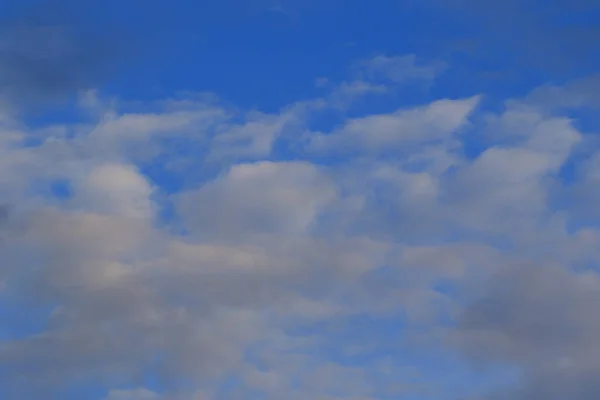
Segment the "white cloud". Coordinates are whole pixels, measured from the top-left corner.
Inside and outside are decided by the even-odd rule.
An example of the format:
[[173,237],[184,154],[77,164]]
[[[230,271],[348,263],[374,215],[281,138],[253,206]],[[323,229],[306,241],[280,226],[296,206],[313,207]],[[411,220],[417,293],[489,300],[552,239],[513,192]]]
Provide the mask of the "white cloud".
[[[596,273],[574,275],[569,269],[588,267],[598,262],[598,226],[570,227],[576,216],[591,216],[590,199],[597,195],[598,165],[597,149],[587,161],[579,160],[574,184],[563,184],[559,172],[583,137],[570,119],[514,101],[474,126],[489,143],[476,158],[462,154],[466,138],[460,134],[473,117],[481,96],[441,100],[388,113],[345,119],[337,129],[309,136],[307,153],[280,156],[274,148],[280,138],[290,142],[291,153],[306,144],[299,134],[311,118],[334,103],[335,92],[367,93],[372,87],[356,83],[334,87],[332,97],[296,103],[273,114],[229,110],[202,99],[154,103],[145,112],[121,113],[116,106],[107,120],[33,131],[13,121],[3,122],[0,134],[0,204],[9,204],[7,217],[0,220],[3,296],[9,296],[19,314],[52,309],[43,325],[24,333],[18,330],[0,342],[0,366],[10,366],[6,386],[17,399],[57,395],[64,386],[90,383],[111,388],[138,387],[140,370],[151,369],[165,386],[159,389],[112,389],[105,399],[209,399],[226,377],[238,377],[242,385],[232,389],[231,398],[248,398],[254,389],[273,399],[368,399],[441,394],[452,385],[406,354],[420,352],[419,344],[433,351],[455,344],[469,357],[481,352],[480,362],[502,360],[526,369],[524,387],[536,395],[557,376],[558,367],[543,367],[548,361],[574,372],[563,382],[580,382],[592,392],[598,369],[591,357],[597,331],[589,308],[598,296]],[[394,60],[380,58],[370,65],[391,80],[402,82],[401,68],[412,79],[429,79],[433,70],[413,65],[414,59]],[[185,188],[171,195],[140,168],[157,158],[169,172],[185,179]],[[64,199],[49,193],[54,180],[68,180],[72,193]],[[556,205],[556,194],[575,196],[589,206]],[[505,269],[525,260],[542,265],[551,260],[557,267]],[[39,145],[22,146],[22,140],[45,134]],[[452,364],[445,375],[459,380],[460,364]],[[163,210],[156,197],[172,203],[173,209]],[[454,331],[446,319],[457,318],[462,324]],[[556,391],[576,399],[580,391]],[[365,356],[365,364],[344,362]],[[165,211],[176,215],[163,222]],[[491,302],[472,300],[487,295]],[[542,309],[551,303],[552,316]],[[354,322],[367,317],[368,325]]]
[[335,191],[328,179],[318,168],[308,163],[294,162],[277,163],[271,162],[261,162],[252,164],[241,164],[233,166],[225,175],[195,191],[182,194],[180,202],[183,215],[192,231],[200,233],[204,237],[236,238],[263,233],[297,234],[306,231],[324,206],[335,197]]
[[280,115],[272,115],[252,114],[248,117],[248,121],[241,125],[227,126],[214,138],[211,144],[212,149],[210,155],[211,159],[234,158],[260,159],[270,155],[273,144],[288,124],[294,123],[296,117],[295,113],[297,110],[292,109]]
[[439,100],[427,105],[409,109],[402,108],[390,114],[371,115],[346,121],[343,125],[330,133],[311,133],[308,137],[308,148],[313,151],[320,152],[376,152],[395,149],[408,143],[426,143],[432,141],[448,139],[459,129],[466,124],[469,116],[479,102],[479,96],[457,100]]
[[153,216],[153,206],[151,198],[152,188],[145,177],[140,174],[134,166],[109,163],[94,167],[89,173],[81,177],[76,177],[74,184],[74,202],[89,210],[104,214],[118,216],[125,218],[136,218],[152,220]]

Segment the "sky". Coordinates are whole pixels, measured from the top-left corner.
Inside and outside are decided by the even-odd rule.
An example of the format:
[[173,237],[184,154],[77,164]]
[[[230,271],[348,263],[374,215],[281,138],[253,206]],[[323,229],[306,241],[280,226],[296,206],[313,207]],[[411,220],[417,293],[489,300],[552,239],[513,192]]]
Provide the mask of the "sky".
[[600,4],[591,0],[233,0],[209,1],[108,0],[101,2],[7,0],[0,5],[0,399],[115,400],[593,400],[600,398],[600,211]]

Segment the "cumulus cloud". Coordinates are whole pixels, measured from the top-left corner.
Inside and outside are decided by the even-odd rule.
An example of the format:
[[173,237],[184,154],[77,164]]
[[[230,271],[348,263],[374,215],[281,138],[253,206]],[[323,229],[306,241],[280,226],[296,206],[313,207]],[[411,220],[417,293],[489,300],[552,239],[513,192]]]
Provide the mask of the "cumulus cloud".
[[152,188],[145,178],[132,166],[113,164],[104,164],[94,168],[85,176],[75,178],[74,187],[74,201],[84,205],[87,209],[93,209],[96,213],[127,217],[131,218],[152,219],[152,204],[151,200]]
[[[344,118],[337,127],[310,133],[310,118],[337,106],[331,97],[299,102],[272,114],[235,110],[203,97],[165,100],[130,109],[127,104],[95,98],[96,113],[85,123],[32,128],[12,117],[0,124],[0,205],[0,232],[3,236],[0,305],[13,312],[38,316],[36,326],[16,327],[0,337],[0,395],[9,399],[63,397],[72,387],[102,386],[98,399],[210,399],[261,398],[318,399],[449,398],[475,395],[472,385],[451,383],[483,381],[490,366],[521,370],[520,380],[499,390],[478,387],[479,395],[523,399],[596,398],[599,371],[594,352],[598,330],[592,312],[599,295],[596,271],[600,235],[595,224],[580,222],[595,211],[561,199],[592,198],[598,181],[598,153],[577,163],[576,182],[566,182],[561,171],[585,136],[570,117],[535,107],[530,98],[508,100],[500,110],[481,110],[481,94],[459,99],[439,99],[390,112]],[[375,58],[369,66],[390,81],[402,81],[395,68],[408,68],[410,79],[430,79],[435,71],[408,58]],[[467,154],[467,127],[482,135],[486,147],[476,154]],[[147,171],[156,166],[185,182],[176,190],[165,187],[164,177]],[[291,145],[282,157],[275,146],[282,140]],[[66,193],[55,193],[56,182],[68,187]],[[331,89],[331,96],[348,88],[342,84]]]
[[231,239],[239,235],[248,237],[253,234],[268,233],[290,234],[305,232],[324,206],[335,198],[335,189],[326,176],[315,166],[308,163],[292,162],[280,163],[266,162],[251,164],[239,164],[232,167],[225,176],[205,185],[197,191],[182,194],[181,204],[182,214],[193,232],[204,232],[204,235],[217,236]]

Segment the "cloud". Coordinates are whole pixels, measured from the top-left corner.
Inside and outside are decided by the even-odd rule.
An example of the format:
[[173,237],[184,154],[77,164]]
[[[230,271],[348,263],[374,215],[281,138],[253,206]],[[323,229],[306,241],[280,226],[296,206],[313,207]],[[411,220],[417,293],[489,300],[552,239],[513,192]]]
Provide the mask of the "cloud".
[[335,199],[335,190],[326,177],[313,165],[306,163],[286,163],[261,162],[253,164],[238,164],[231,168],[224,177],[206,185],[197,191],[182,194],[181,205],[182,212],[192,232],[201,232],[205,235],[233,238],[239,235],[247,237],[252,234],[269,233],[291,234],[304,232],[318,215],[321,209],[330,201]]
[[344,110],[350,107],[354,102],[369,95],[380,95],[388,93],[390,91],[390,87],[383,84],[377,84],[369,81],[359,80],[348,82],[344,82],[332,91],[327,100],[327,103],[334,108]]
[[357,64],[356,68],[366,79],[376,81],[390,82],[396,84],[422,83],[430,84],[445,70],[446,65],[440,62],[426,63],[418,59],[415,55],[399,56],[393,56],[379,55]]
[[[92,103],[98,112],[82,123],[30,128],[13,118],[0,125],[0,198],[11,210],[0,226],[3,237],[0,306],[19,315],[34,315],[39,323],[0,332],[0,395],[10,399],[65,396],[72,387],[102,386],[106,399],[280,398],[376,399],[418,396],[465,398],[476,394],[528,400],[539,398],[591,398],[597,394],[596,327],[592,313],[599,289],[595,270],[600,235],[591,208],[556,200],[596,198],[598,149],[587,159],[576,159],[575,182],[566,182],[561,171],[587,136],[576,128],[576,121],[555,109],[534,107],[531,96],[506,102],[500,110],[485,110],[480,95],[408,105],[393,112],[342,118],[338,127],[301,136],[313,117],[336,106],[330,96],[349,87],[341,84],[320,99],[299,101],[274,114],[236,110],[201,95],[136,105],[96,98]],[[487,382],[486,368],[497,364],[524,372],[516,386],[512,381],[500,390],[471,382]],[[466,127],[479,133],[486,148],[476,154],[467,154]],[[161,174],[180,179],[185,183],[173,190]],[[53,192],[56,182],[69,186],[66,196]],[[289,146],[284,154],[278,146],[283,139]],[[147,390],[147,373],[156,384]],[[469,372],[466,362],[481,368]]]
[[598,94],[600,86],[600,75],[593,75],[571,81],[563,85],[544,85],[534,90],[527,98],[527,102],[544,110],[554,111],[554,112],[566,109],[577,110],[575,109],[590,108],[595,109],[600,107],[600,98]]
[[220,160],[224,158],[235,159],[260,159],[269,156],[277,139],[285,133],[286,128],[302,126],[302,118],[305,113],[304,104],[298,104],[282,112],[278,115],[264,115],[260,113],[253,113],[247,117],[247,121],[241,125],[226,125],[222,127],[220,132],[215,136],[211,144],[211,150],[209,157],[214,160]]
[[38,24],[33,23],[6,23],[0,35],[0,97],[3,107],[10,107],[19,111],[30,111],[29,108],[50,104],[54,101],[62,101],[82,90],[92,88],[108,77],[117,60],[121,56],[119,47],[121,42],[112,42],[108,39],[92,36],[82,31],[76,31],[76,27],[54,23]]
[[133,166],[114,164],[104,164],[96,167],[88,174],[74,182],[75,201],[84,204],[86,208],[95,210],[98,214],[118,215],[128,218],[152,219],[153,212],[151,199],[152,189],[146,179]]
[[161,399],[159,395],[146,389],[139,388],[141,389],[125,390],[111,390],[104,400],[156,400]]
[[329,87],[331,91],[324,100],[323,106],[335,109],[339,111],[346,111],[360,101],[375,95],[390,95],[403,88],[414,86],[429,89],[442,72],[446,69],[446,65],[440,62],[422,59],[413,54],[404,56],[392,56],[380,55],[369,58],[356,63],[349,69],[353,78],[335,85],[326,77],[318,78],[315,83],[317,87]]
[[579,273],[571,271],[565,266],[548,264],[544,265],[516,265],[500,272],[492,279],[490,287],[483,299],[468,307],[461,316],[458,334],[463,348],[476,360],[494,360],[507,363],[515,363],[524,369],[524,380],[518,388],[509,391],[504,398],[523,399],[561,399],[565,398],[592,399],[600,393],[596,378],[600,372],[595,351],[599,327],[593,316],[594,305],[598,300],[600,286],[595,273]]
[[309,151],[342,152],[356,151],[377,152],[388,150],[411,143],[426,143],[432,141],[448,139],[460,128],[467,123],[467,119],[478,103],[480,98],[476,96],[471,98],[456,100],[439,100],[427,105],[410,109],[400,109],[390,114],[371,115],[348,120],[340,127],[330,133],[310,133],[307,138]]

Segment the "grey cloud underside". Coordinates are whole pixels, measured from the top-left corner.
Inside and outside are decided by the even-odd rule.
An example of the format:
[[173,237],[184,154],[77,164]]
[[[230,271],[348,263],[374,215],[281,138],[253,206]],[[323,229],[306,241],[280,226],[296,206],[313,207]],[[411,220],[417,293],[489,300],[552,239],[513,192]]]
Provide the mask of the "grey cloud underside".
[[491,398],[534,400],[549,399],[594,399],[600,397],[600,365],[597,352],[600,344],[600,324],[596,318],[597,307],[600,302],[600,283],[596,274],[591,272],[574,275],[563,266],[549,265],[519,265],[500,272],[492,280],[488,291],[483,299],[467,308],[459,318],[458,340],[465,351],[479,362],[499,361],[520,365],[524,371],[524,379],[518,388],[500,396]]
[[0,32],[0,99],[3,103],[3,108],[10,108],[17,112],[27,112],[45,107],[55,108],[79,93],[99,86],[114,74],[127,58],[124,54],[128,39],[124,36],[120,41],[109,32],[100,36],[86,32],[73,25],[61,25],[53,23],[37,24],[24,22],[6,25]]
[[72,9],[79,4],[70,0],[59,0],[43,1],[35,0],[24,5],[18,5],[13,8],[8,7],[6,15],[0,16],[0,97],[3,109],[10,109],[14,112],[29,112],[47,108],[55,109],[80,91],[98,87],[139,54],[140,49],[146,42],[116,22],[99,29],[97,21],[88,13],[81,12],[79,16]]

